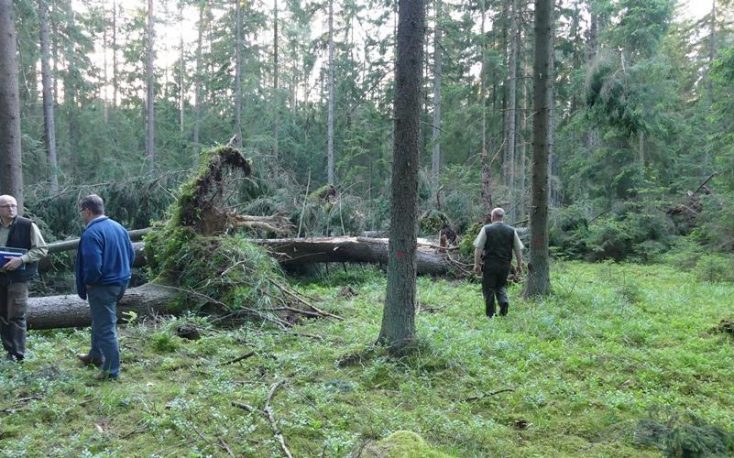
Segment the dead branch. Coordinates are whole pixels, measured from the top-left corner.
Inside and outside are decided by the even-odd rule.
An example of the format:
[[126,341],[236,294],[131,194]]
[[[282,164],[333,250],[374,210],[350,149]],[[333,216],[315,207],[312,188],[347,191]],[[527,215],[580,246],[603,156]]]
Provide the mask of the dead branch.
[[704,188],[707,183],[714,177],[718,174],[718,172],[714,172],[714,173],[704,180],[694,192],[693,194],[697,194],[702,188]]
[[275,436],[279,443],[283,452],[288,458],[292,458],[292,455],[287,447],[282,433],[277,425],[277,423],[270,405],[270,403],[278,388],[285,383],[285,379],[275,383],[271,387],[263,410],[269,420]]
[[257,412],[257,409],[247,404],[236,401],[231,401],[231,405],[238,408],[245,410],[251,413]]
[[252,352],[252,351],[233,359],[220,364],[219,366],[223,366],[233,364],[240,361],[247,359],[255,355],[255,352]]
[[505,388],[507,389],[502,389],[495,391],[487,393],[484,393],[478,396],[469,397],[464,400],[466,402],[471,402],[479,400],[502,393],[507,392],[513,392],[516,390],[509,388]]

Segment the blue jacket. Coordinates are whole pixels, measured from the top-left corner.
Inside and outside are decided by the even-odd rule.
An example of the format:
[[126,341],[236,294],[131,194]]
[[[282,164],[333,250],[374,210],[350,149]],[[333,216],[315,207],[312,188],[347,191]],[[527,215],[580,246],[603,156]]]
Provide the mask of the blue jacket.
[[127,285],[131,276],[131,268],[135,258],[135,252],[127,232],[123,226],[105,216],[89,222],[81,237],[77,255],[75,268],[77,292],[80,298],[87,299],[87,285]]

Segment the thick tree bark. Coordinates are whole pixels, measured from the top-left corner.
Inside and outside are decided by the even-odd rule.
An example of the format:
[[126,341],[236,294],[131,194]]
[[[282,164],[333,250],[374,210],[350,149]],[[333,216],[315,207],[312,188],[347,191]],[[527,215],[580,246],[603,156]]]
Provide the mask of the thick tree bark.
[[553,136],[552,129],[553,53],[553,14],[554,0],[535,0],[535,36],[534,81],[532,200],[530,211],[530,262],[528,268],[528,279],[525,291],[526,297],[550,294],[548,234],[548,161]]
[[39,34],[41,49],[42,85],[43,102],[44,124],[44,137],[48,161],[50,189],[51,194],[56,194],[58,191],[58,171],[55,130],[55,121],[53,91],[53,77],[50,62],[49,27],[48,18],[48,5],[46,0],[39,0]]
[[235,115],[235,125],[234,134],[236,138],[235,145],[240,150],[242,146],[242,124],[241,120],[242,108],[242,83],[241,78],[242,58],[241,54],[242,42],[242,21],[241,0],[235,0],[235,14],[236,18],[235,29],[236,27],[235,54],[235,105],[234,109]]
[[[91,322],[88,303],[75,295],[66,295],[28,298],[27,322],[30,329],[43,329],[77,327],[89,326]],[[118,318],[122,319],[125,313],[132,311],[141,316],[149,316],[155,314],[163,314],[176,312],[170,305],[180,292],[174,288],[152,284],[147,284],[140,287],[128,289],[120,302],[118,309]]]
[[274,16],[273,33],[273,45],[274,49],[273,58],[273,93],[274,97],[273,110],[273,123],[272,127],[273,143],[273,156],[277,161],[279,153],[279,125],[280,103],[281,100],[279,92],[279,34],[278,29],[279,25],[278,20],[278,1],[274,0],[273,12]]
[[153,62],[154,64],[154,25],[153,0],[148,0],[147,17],[146,46],[146,88],[147,92],[146,99],[146,134],[145,138],[146,150],[146,159],[149,163],[151,170],[154,166],[156,153],[155,148],[155,91],[154,86],[155,82]]
[[328,5],[328,98],[327,140],[327,176],[329,185],[335,185],[334,144],[334,101],[335,97],[334,76],[334,59],[333,0],[329,0]]
[[517,71],[518,35],[518,0],[513,0],[508,6],[509,21],[508,34],[509,47],[507,88],[506,93],[506,104],[504,128],[504,135],[505,155],[503,163],[505,180],[511,204],[509,219],[515,222],[517,215],[517,196],[515,182],[515,165],[516,161],[515,154],[516,137]]
[[378,342],[394,350],[399,350],[412,342],[415,337],[415,331],[417,196],[419,159],[419,129],[421,82],[421,67],[423,60],[423,48],[425,21],[425,6],[423,0],[399,0],[398,31],[396,62],[394,144],[392,174],[391,216],[386,298]]
[[199,14],[196,56],[196,64],[194,88],[194,121],[192,142],[198,149],[200,138],[199,140],[201,119],[202,90],[203,64],[202,57],[203,37],[205,29],[205,13],[206,1],[201,1],[199,5]]
[[436,0],[434,39],[434,63],[433,106],[432,143],[431,177],[434,190],[438,191],[440,183],[439,176],[441,159],[440,140],[441,110],[441,80],[442,76],[441,29],[440,25],[441,17],[441,0]]
[[13,195],[17,200],[18,212],[22,214],[23,204],[23,177],[22,172],[21,149],[20,105],[19,96],[16,33],[12,0],[0,0],[0,193]]
[[486,48],[487,48],[485,32],[486,10],[484,0],[481,0],[481,34],[482,38],[481,43],[481,51],[482,61],[480,75],[480,85],[481,117],[481,151],[480,155],[481,171],[481,203],[485,214],[489,215],[493,207],[491,185],[491,176],[490,159],[488,153],[487,130],[487,96],[486,83],[487,75]]

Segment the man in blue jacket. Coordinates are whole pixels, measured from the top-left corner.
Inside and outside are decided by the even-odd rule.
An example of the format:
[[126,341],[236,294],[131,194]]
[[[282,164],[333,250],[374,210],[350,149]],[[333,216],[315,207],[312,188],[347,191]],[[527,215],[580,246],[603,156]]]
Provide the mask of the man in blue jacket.
[[98,195],[90,195],[81,199],[79,206],[82,217],[86,223],[86,227],[81,237],[76,260],[76,284],[79,297],[89,301],[92,320],[91,347],[89,353],[78,355],[78,359],[86,365],[94,365],[102,369],[97,378],[101,380],[118,378],[120,371],[120,358],[116,327],[117,317],[117,303],[122,297],[128,285],[131,275],[131,269],[135,256],[134,250],[128,234],[125,228],[104,214],[104,202]]

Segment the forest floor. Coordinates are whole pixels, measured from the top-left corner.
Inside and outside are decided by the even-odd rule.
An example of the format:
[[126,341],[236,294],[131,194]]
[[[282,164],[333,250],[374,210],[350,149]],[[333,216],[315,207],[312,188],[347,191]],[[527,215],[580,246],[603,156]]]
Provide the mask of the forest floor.
[[[74,355],[87,349],[90,330],[30,331],[26,363],[0,362],[0,457],[254,456],[286,456],[274,430],[280,431],[286,448],[296,457],[378,456],[376,442],[399,430],[420,434],[430,449],[399,456],[511,457],[726,456],[731,453],[734,418],[734,337],[719,324],[734,317],[732,283],[707,283],[667,265],[555,263],[551,266],[554,295],[539,301],[522,301],[518,285],[512,287],[510,315],[488,321],[484,316],[479,284],[421,277],[418,282],[417,346],[409,356],[394,359],[372,345],[379,333],[385,289],[384,274],[371,268],[339,268],[296,286],[321,308],[345,318],[308,320],[287,333],[257,325],[222,329],[202,318],[136,320],[121,329],[123,372],[119,382],[94,381],[95,370],[80,367]],[[186,322],[200,327],[201,339],[188,341],[175,335],[175,329]]]

